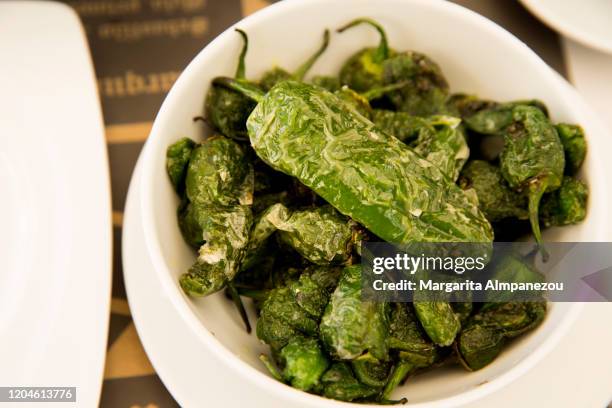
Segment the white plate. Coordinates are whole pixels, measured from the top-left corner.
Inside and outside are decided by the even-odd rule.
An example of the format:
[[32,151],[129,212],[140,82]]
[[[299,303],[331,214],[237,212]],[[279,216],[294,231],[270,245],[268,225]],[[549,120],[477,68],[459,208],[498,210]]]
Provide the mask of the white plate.
[[108,168],[102,118],[92,64],[83,30],[76,14],[68,6],[49,2],[2,2],[0,6],[0,199],[0,353],[0,386],[72,386],[78,388],[76,397],[79,406],[94,406],[98,403],[103,372],[108,326],[111,279],[111,218]]
[[[180,405],[184,407],[268,408],[273,407],[298,407],[255,387],[251,382],[238,380],[232,373],[231,369],[202,344],[184,321],[176,318],[176,313],[159,280],[151,279],[152,261],[147,253],[138,205],[139,199],[139,166],[137,166],[131,183],[126,206],[123,231],[123,269],[131,312],[140,338],[149,358],[163,382]],[[554,406],[558,408],[601,408],[612,399],[612,364],[612,349],[606,346],[612,343],[612,327],[600,325],[612,315],[612,303],[586,304],[576,322],[554,350],[525,375],[501,390],[471,404],[470,408],[511,408],[525,404],[529,406]]]
[[586,45],[612,54],[612,0],[588,0],[584,1],[568,0],[520,0],[531,12],[547,24],[569,37]]

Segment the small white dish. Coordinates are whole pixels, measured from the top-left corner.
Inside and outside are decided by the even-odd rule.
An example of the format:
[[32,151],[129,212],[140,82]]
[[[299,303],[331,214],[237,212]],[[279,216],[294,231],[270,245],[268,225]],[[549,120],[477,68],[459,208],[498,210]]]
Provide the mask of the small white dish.
[[16,1],[0,3],[0,113],[0,328],[0,385],[24,387],[30,386],[77,387],[76,400],[79,406],[97,406],[100,394],[106,351],[111,283],[111,221],[109,176],[103,125],[94,73],[84,32],[76,13],[61,3]]
[[[573,89],[524,44],[503,29],[483,17],[452,3],[420,0],[294,0],[275,4],[241,21],[238,26],[248,33],[251,41],[247,62],[247,77],[256,78],[274,62],[291,69],[313,49],[325,28],[336,28],[355,17],[368,16],[380,21],[387,29],[391,45],[397,50],[414,49],[428,54],[441,65],[454,91],[467,91],[498,100],[539,98],[548,104],[554,120],[583,124],[589,139],[590,151],[583,173],[592,190],[588,218],[578,226],[547,231],[546,239],[564,241],[610,241],[609,220],[610,183],[606,176],[609,165],[605,154],[610,148],[610,138]],[[257,356],[267,349],[254,337],[246,334],[235,312],[221,294],[201,299],[191,299],[184,294],[178,285],[177,277],[190,266],[194,259],[193,251],[184,243],[176,222],[175,213],[178,202],[167,179],[164,165],[166,148],[181,136],[202,139],[201,126],[193,123],[192,118],[201,114],[204,96],[213,76],[231,74],[234,70],[241,42],[231,27],[212,42],[190,63],[176,83],[161,108],[143,152],[140,192],[140,208],[146,244],[155,272],[150,278],[160,280],[164,295],[172,302],[177,318],[183,319],[202,344],[232,370],[235,380],[251,383],[283,402],[291,402],[297,406],[338,407],[346,405],[301,392],[279,383],[267,375]],[[577,306],[569,303],[552,304],[544,323],[536,330],[513,343],[493,364],[475,373],[467,373],[460,370],[440,370],[415,378],[396,391],[395,396],[407,396],[414,406],[445,407],[465,404],[503,387],[527,371],[552,348],[568,327],[577,312]],[[351,33],[333,36],[330,47],[315,67],[315,73],[335,73],[348,56],[364,46],[375,44],[378,38],[374,30],[364,27]]]
[[520,0],[534,15],[553,28],[565,35],[585,45],[607,53],[612,53],[612,3],[608,0],[588,0],[584,1],[562,0]]

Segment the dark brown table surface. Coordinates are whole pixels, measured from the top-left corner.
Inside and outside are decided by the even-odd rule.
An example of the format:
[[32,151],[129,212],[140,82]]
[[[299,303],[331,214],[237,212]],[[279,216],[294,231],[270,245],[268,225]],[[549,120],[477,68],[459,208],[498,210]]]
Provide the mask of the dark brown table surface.
[[[123,279],[121,259],[121,234],[124,204],[132,171],[157,111],[170,87],[182,70],[198,51],[228,26],[273,2],[268,0],[67,0],[80,15],[86,30],[96,71],[105,123],[111,175],[113,201],[114,255],[111,316],[104,381],[100,405],[104,407],[170,407],[178,406],[153,369],[141,345],[130,315]],[[524,41],[550,65],[562,74],[567,73],[558,35],[533,17],[516,0],[454,0],[459,3],[480,13],[499,23]]]

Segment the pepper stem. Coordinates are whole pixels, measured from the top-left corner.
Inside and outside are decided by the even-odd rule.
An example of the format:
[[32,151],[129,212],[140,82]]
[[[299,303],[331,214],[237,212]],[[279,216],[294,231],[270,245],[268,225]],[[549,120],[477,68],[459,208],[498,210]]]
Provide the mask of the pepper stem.
[[251,327],[246,310],[238,292],[232,282],[228,282],[227,287],[228,291],[235,305],[238,310],[243,321],[245,325],[247,333],[251,333]]
[[235,75],[235,79],[245,79],[246,72],[245,63],[245,58],[247,53],[248,47],[248,39],[247,34],[242,30],[237,28],[234,30],[241,35],[243,42],[243,46],[239,56],[237,69]]
[[413,369],[413,365],[410,362],[402,361],[394,367],[380,396],[380,400],[383,401],[388,400],[390,395],[394,390],[404,379],[409,372]]
[[330,34],[328,29],[324,30],[323,42],[319,49],[302,64],[298,68],[293,74],[293,78],[297,80],[302,81],[304,77],[318,59],[324,52],[327,48],[329,44]]
[[260,354],[259,358],[268,370],[272,376],[272,377],[281,382],[285,382],[282,376],[278,370],[270,360],[268,356],[265,354]]
[[261,101],[265,95],[263,91],[256,86],[244,80],[230,78],[228,77],[218,77],[213,79],[212,83],[215,85],[219,85],[236,91],[257,102]]
[[381,25],[371,19],[367,18],[359,18],[350,22],[341,28],[337,29],[337,32],[341,33],[346,30],[357,25],[364,24],[368,24],[374,27],[379,33],[381,38],[378,47],[373,55],[373,59],[375,63],[380,63],[389,57],[389,50],[387,37],[385,32]]
[[534,181],[529,184],[528,197],[528,204],[529,218],[533,234],[540,250],[544,262],[548,261],[549,255],[544,246],[543,246],[539,221],[539,205],[542,197],[548,186],[548,179],[545,177]]
[[408,85],[409,81],[403,81],[398,83],[377,87],[373,88],[361,94],[364,98],[370,101],[381,97],[387,93],[393,91],[403,88]]

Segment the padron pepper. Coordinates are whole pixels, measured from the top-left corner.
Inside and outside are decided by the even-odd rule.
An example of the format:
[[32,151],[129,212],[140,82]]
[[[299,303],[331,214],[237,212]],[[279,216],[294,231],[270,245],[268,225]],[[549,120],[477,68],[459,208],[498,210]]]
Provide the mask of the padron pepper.
[[236,142],[215,134],[198,145],[188,139],[182,139],[169,147],[166,165],[170,179],[181,199],[177,214],[180,230],[186,242],[194,248],[199,248],[198,258],[189,271],[180,277],[179,282],[184,291],[188,294],[196,296],[205,296],[221,289],[226,286],[245,324],[248,333],[251,329],[246,312],[239,296],[231,282],[238,272],[245,253],[252,221],[252,212],[250,206],[253,196],[253,168],[246,159],[244,151]]
[[252,145],[259,157],[274,169],[295,177],[344,214],[358,222],[383,240],[396,243],[423,242],[491,242],[493,237],[491,226],[477,207],[454,182],[435,165],[421,157],[396,138],[383,132],[370,121],[332,93],[307,84],[290,81],[281,82],[265,95],[259,90],[228,78],[216,78],[214,82],[242,91],[259,102],[247,123]]
[[[455,344],[455,348],[460,361],[466,369],[471,371],[480,369],[494,360],[501,351],[507,340],[514,338],[538,326],[544,319],[546,312],[546,303],[540,294],[529,293],[527,297],[521,299],[519,293],[503,292],[490,297],[494,300],[484,303],[478,312],[470,317],[467,323],[460,333]],[[543,282],[543,275],[524,259],[518,256],[511,254],[503,257],[493,266],[490,278],[504,282]]]
[[543,300],[539,302],[521,302],[491,303],[485,304],[481,310],[471,318],[466,326],[461,332],[455,345],[460,362],[470,371],[478,370],[489,364],[498,356],[507,340],[515,337],[538,326],[544,318],[546,310],[546,304]]
[[351,360],[361,356],[365,356],[375,361],[384,361],[388,359],[389,346],[387,336],[389,328],[388,315],[388,304],[361,300],[361,265],[355,265],[345,267],[341,278],[323,314],[319,328],[321,339],[333,357],[342,360]]
[[[205,119],[209,123],[220,132],[227,137],[238,140],[248,140],[248,136],[245,125],[247,118],[255,106],[254,102],[240,93],[227,88],[216,86],[213,82],[207,94],[204,105]],[[236,80],[248,82],[245,77],[245,59],[248,47],[248,38],[245,32],[239,29],[236,29],[243,39],[243,46],[239,57],[237,69],[235,75]]]
[[303,272],[297,280],[291,280],[284,285],[271,290],[265,294],[260,317],[257,323],[257,337],[270,346],[279,366],[283,369],[279,373],[266,355],[259,356],[273,376],[280,381],[289,383],[295,387],[308,391],[318,386],[321,377],[329,365],[329,360],[318,339],[317,326],[331,293],[336,285],[340,274],[340,269],[325,267],[310,267]]
[[449,93],[449,85],[437,63],[424,54],[412,51],[405,51],[385,60],[383,64],[383,84],[391,84],[406,81],[406,85],[398,90],[390,93],[386,96],[397,110],[420,116],[426,116],[445,113],[446,109],[446,103]]
[[300,65],[295,72],[291,73],[279,67],[275,67],[264,74],[258,83],[261,89],[266,92],[276,84],[281,81],[290,80],[303,81],[305,76],[318,59],[325,51],[329,44],[329,30],[325,30],[324,33],[323,43],[316,52]]
[[527,201],[525,196],[511,189],[503,177],[500,168],[483,160],[471,160],[466,164],[461,173],[458,183],[465,190],[470,190],[474,191],[478,199],[478,206],[490,222],[495,222],[507,218],[528,219]]
[[180,280],[181,285],[186,292],[193,295],[204,296],[222,289],[237,273],[246,251],[250,229],[253,222],[251,208],[253,189],[253,168],[245,158],[244,149],[233,140],[220,136],[211,136],[193,149],[187,168],[185,180],[187,203],[183,203],[179,208],[179,225],[186,240],[192,246],[201,245],[196,263]]
[[561,186],[565,164],[563,147],[556,130],[542,110],[532,106],[520,105],[512,108],[512,123],[503,130],[504,142],[504,148],[500,155],[500,165],[503,176],[512,188],[526,191],[528,199],[529,218],[534,236],[538,244],[542,242],[539,221],[538,210],[541,198],[544,193],[553,191]]
[[380,41],[377,47],[373,48],[365,48],[352,55],[342,66],[339,74],[340,82],[345,85],[358,92],[364,92],[383,84],[383,62],[396,53],[389,47],[385,31],[379,24],[368,18],[359,18],[350,22],[336,31],[341,33],[348,29],[362,24],[366,24],[370,25],[376,29],[380,35]]
[[[235,277],[246,252],[250,228],[253,221],[250,205],[252,201],[253,189],[253,169],[245,157],[244,149],[235,142],[222,136],[215,135],[204,140],[201,144],[187,143],[182,139],[179,145],[190,146],[191,152],[188,162],[181,160],[184,176],[185,194],[178,210],[179,225],[186,242],[199,250],[198,258],[189,271],[180,278],[180,283],[185,292],[192,295],[203,296],[220,290]],[[175,157],[170,157],[167,164],[168,167],[176,167]]]
[[269,345],[274,353],[280,352],[288,343],[291,338],[298,334],[308,337],[316,336],[318,332],[318,325],[325,308],[340,276],[340,269],[332,267],[311,267],[304,271],[297,280],[293,280],[284,285],[273,289],[265,294],[260,316],[257,322],[257,335],[260,340]]
[[379,86],[407,82],[400,89],[390,93],[387,97],[397,110],[420,116],[444,113],[446,100],[448,96],[448,84],[441,71],[440,67],[426,55],[411,51],[397,53],[389,47],[386,33],[380,24],[368,18],[357,18],[338,30],[342,32],[352,27],[363,24],[368,24],[374,27],[380,34],[380,42],[376,48],[364,48],[349,58],[343,65],[340,72],[340,82],[358,92],[364,92]]

